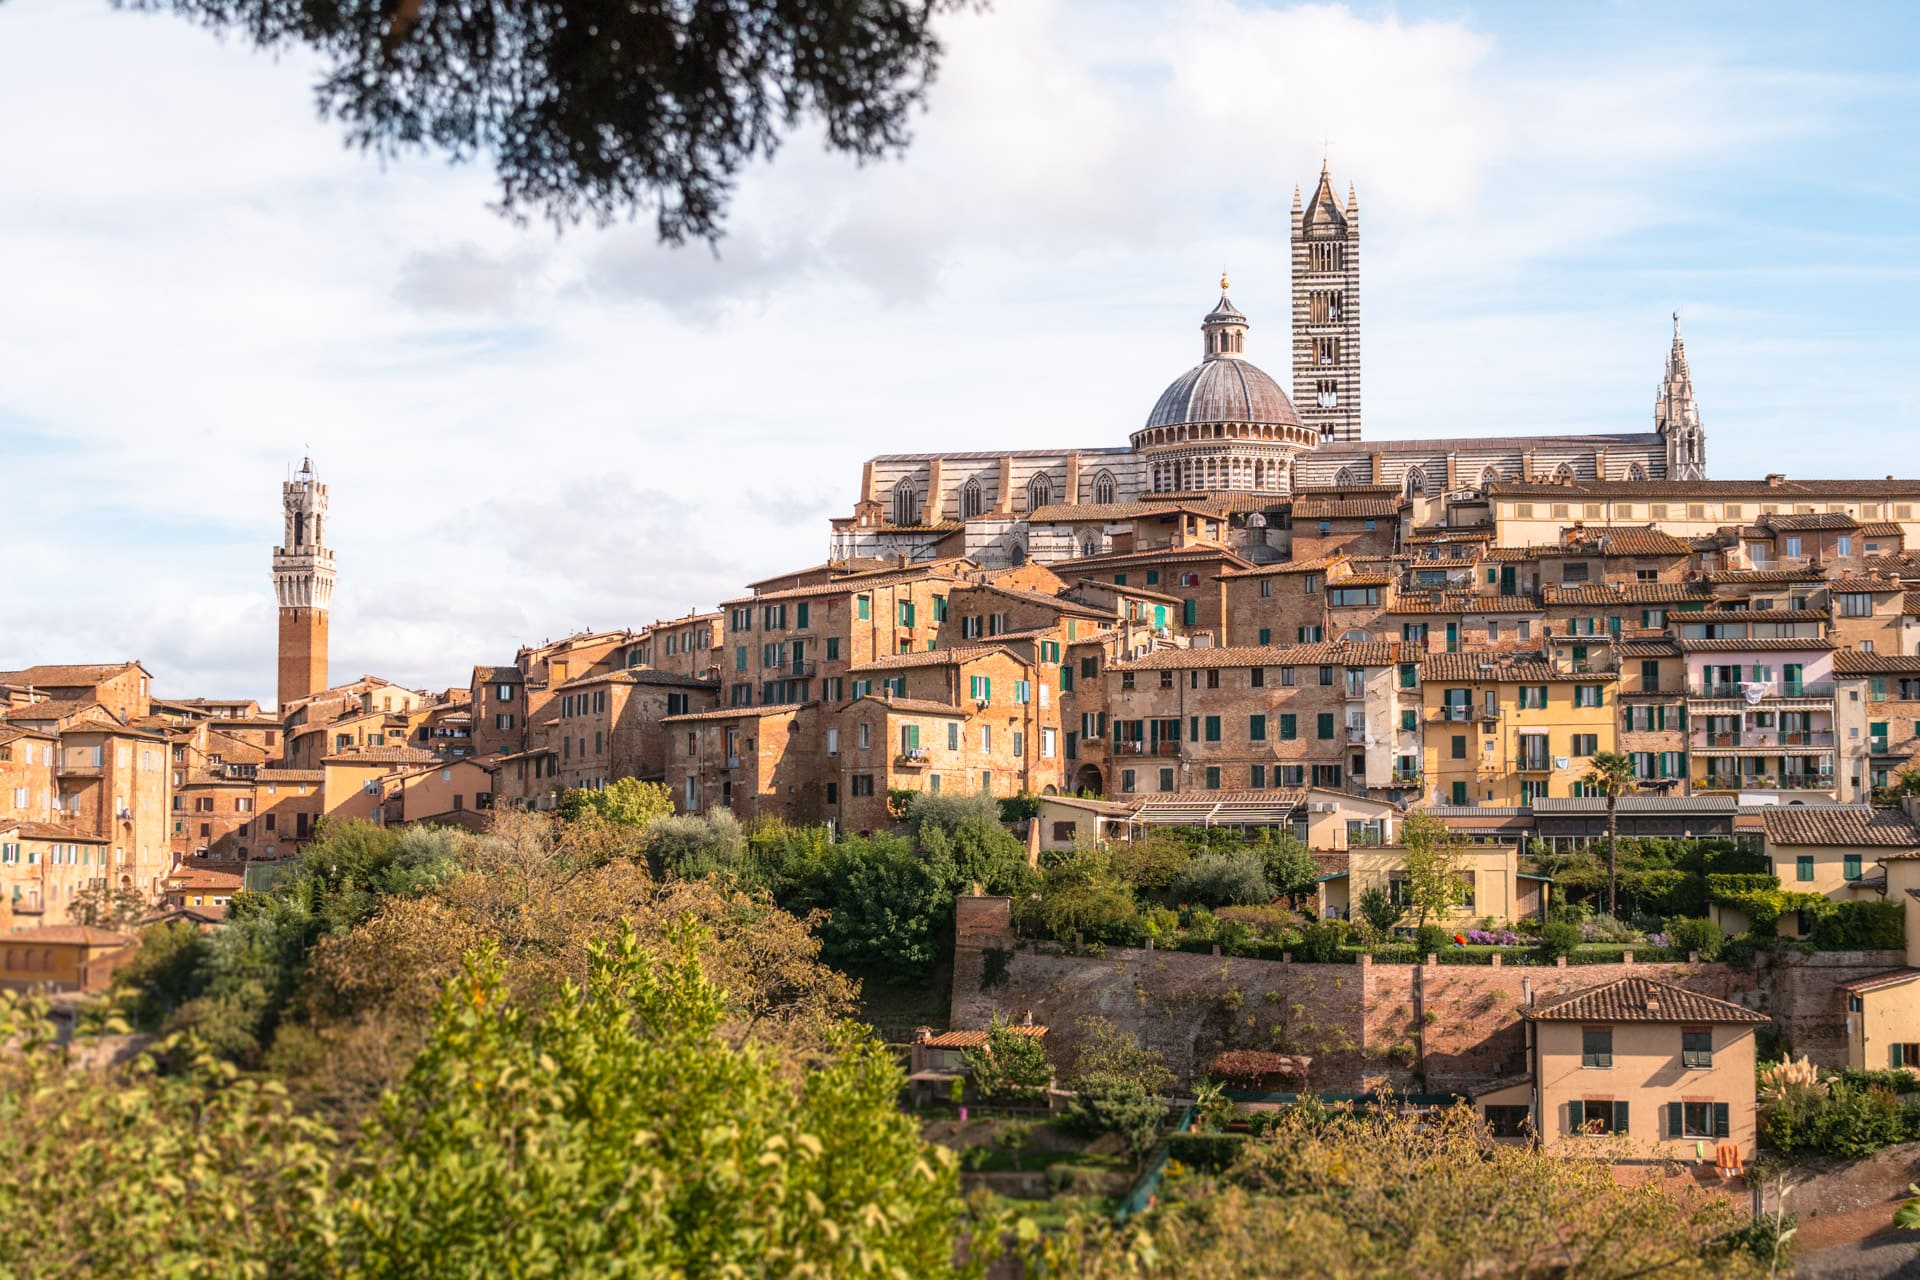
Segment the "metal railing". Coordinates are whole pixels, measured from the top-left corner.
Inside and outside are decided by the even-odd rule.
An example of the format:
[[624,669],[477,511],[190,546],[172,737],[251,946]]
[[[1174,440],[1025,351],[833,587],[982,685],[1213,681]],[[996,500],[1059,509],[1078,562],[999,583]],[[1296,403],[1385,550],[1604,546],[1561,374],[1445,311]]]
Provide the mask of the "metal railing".
[[1752,682],[1690,681],[1686,690],[1690,696],[1708,698],[1745,699],[1750,689],[1759,688],[1763,699],[1778,698],[1825,698],[1833,696],[1835,685],[1830,681],[1768,682]]

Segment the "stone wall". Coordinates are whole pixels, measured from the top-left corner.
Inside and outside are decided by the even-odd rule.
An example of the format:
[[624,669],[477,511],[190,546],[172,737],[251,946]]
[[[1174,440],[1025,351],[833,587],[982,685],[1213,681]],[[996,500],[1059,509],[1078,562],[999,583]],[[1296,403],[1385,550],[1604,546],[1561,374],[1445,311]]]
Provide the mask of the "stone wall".
[[[1232,1047],[1304,1053],[1313,1057],[1311,1085],[1316,1090],[1349,1091],[1385,1082],[1397,1088],[1467,1089],[1523,1070],[1521,1007],[1529,998],[1543,1001],[1630,975],[1653,977],[1768,1012],[1786,1043],[1827,1066],[1845,1066],[1844,1011],[1837,984],[1902,965],[1898,952],[1826,953],[1770,958],[1749,971],[1722,964],[1632,964],[1552,966],[1375,965],[1315,965],[1152,950],[1112,949],[1100,957],[1064,955],[1058,947],[1013,946],[1005,899],[962,899],[957,920],[951,1023],[958,1028],[986,1027],[996,1012],[1049,1025],[1048,1045],[1056,1063],[1067,1068],[1084,1035],[1083,1019],[1101,1016],[1161,1054],[1182,1077],[1198,1076],[1213,1053]],[[989,949],[1008,950],[1001,981],[983,990]]]

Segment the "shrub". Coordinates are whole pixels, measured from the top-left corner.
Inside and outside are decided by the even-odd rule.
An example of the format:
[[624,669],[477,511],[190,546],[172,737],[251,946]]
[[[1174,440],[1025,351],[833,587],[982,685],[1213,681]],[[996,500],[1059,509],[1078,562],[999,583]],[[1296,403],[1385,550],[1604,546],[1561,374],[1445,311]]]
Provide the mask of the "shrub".
[[1350,927],[1345,921],[1335,920],[1312,921],[1304,928],[1296,957],[1306,963],[1332,963],[1345,959],[1343,949],[1350,936]]
[[1684,953],[1696,951],[1703,961],[1715,961],[1725,946],[1725,938],[1720,926],[1711,919],[1676,917],[1666,921],[1665,945]]
[[1167,1148],[1169,1159],[1176,1160],[1194,1170],[1205,1173],[1218,1173],[1230,1167],[1245,1148],[1249,1140],[1248,1135],[1222,1133],[1214,1134],[1177,1133],[1167,1137]]
[[1639,940],[1639,935],[1627,924],[1604,912],[1580,924],[1581,939],[1586,942],[1609,943],[1629,943]]
[[1877,1087],[1857,1088],[1839,1084],[1831,1091],[1827,1105],[1820,1115],[1817,1128],[1820,1149],[1828,1154],[1848,1159],[1859,1158],[1901,1141],[1905,1135],[1905,1124],[1895,1097],[1891,1091]]
[[1278,939],[1297,935],[1303,924],[1301,916],[1291,909],[1278,903],[1262,905],[1221,907],[1216,914],[1216,919],[1242,925],[1255,936],[1264,939]]
[[1582,940],[1579,926],[1571,923],[1555,921],[1547,924],[1541,928],[1539,948],[1544,957],[1550,959],[1571,954]]
[[1464,936],[1469,945],[1518,946],[1530,945],[1532,940],[1508,929],[1474,929],[1466,932]]
[[1015,905],[1015,921],[1027,932],[1069,943],[1077,932],[1091,940],[1131,946],[1146,935],[1130,886],[1116,874],[1106,853],[1100,849],[1076,850],[1043,869],[1039,896],[1020,900]]
[[1920,1092],[1920,1074],[1906,1070],[1874,1070],[1849,1068],[1839,1073],[1842,1084],[1855,1087],[1877,1087],[1887,1089],[1896,1094]]
[[1438,925],[1428,924],[1420,927],[1416,934],[1416,947],[1421,956],[1439,953],[1449,949],[1453,944],[1453,936],[1447,929]]
[[1376,884],[1369,887],[1361,893],[1358,903],[1359,914],[1374,937],[1386,937],[1403,916],[1403,910],[1394,903],[1390,894],[1384,887]]
[[1831,904],[1818,915],[1812,934],[1813,947],[1820,950],[1895,950],[1905,947],[1902,905],[1896,902],[1868,901],[1845,901]]
[[1210,905],[1267,903],[1276,896],[1266,874],[1264,859],[1250,849],[1229,852],[1208,852],[1197,855],[1173,883],[1173,892],[1178,899]]

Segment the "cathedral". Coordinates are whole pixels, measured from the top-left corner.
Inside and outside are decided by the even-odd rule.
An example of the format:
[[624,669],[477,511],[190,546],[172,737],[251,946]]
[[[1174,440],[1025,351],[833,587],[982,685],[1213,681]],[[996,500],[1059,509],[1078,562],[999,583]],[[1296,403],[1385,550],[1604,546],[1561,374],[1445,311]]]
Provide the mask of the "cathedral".
[[[831,557],[906,557],[913,561],[960,554],[988,567],[1109,554],[1131,520],[1154,510],[1203,509],[1249,530],[1284,524],[1295,497],[1379,496],[1388,491],[1427,507],[1421,514],[1443,523],[1447,504],[1477,501],[1493,483],[1704,479],[1704,439],[1676,315],[1672,348],[1656,400],[1653,430],[1647,433],[1367,440],[1362,427],[1360,315],[1360,211],[1353,187],[1341,201],[1325,167],[1305,204],[1296,190],[1290,222],[1292,396],[1249,357],[1250,320],[1230,300],[1224,275],[1219,298],[1201,321],[1201,360],[1170,383],[1124,447],[881,455],[866,462],[854,514],[832,521]],[[1253,536],[1234,540],[1253,562],[1285,557],[1284,541]]]

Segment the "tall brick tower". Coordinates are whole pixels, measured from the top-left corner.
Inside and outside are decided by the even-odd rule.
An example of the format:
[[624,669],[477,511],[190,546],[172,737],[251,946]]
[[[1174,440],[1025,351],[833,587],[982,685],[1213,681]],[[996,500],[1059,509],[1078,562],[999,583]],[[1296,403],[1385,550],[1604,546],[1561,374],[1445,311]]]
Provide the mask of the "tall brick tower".
[[284,542],[273,550],[272,569],[279,612],[277,701],[282,709],[291,701],[327,688],[328,613],[335,577],[333,553],[323,544],[327,505],[327,488],[318,482],[309,457],[293,479],[283,484]]
[[1293,401],[1302,423],[1316,430],[1321,441],[1352,441],[1361,439],[1359,217],[1356,196],[1351,186],[1344,208],[1333,191],[1325,163],[1317,187],[1304,209],[1296,187],[1291,218]]

